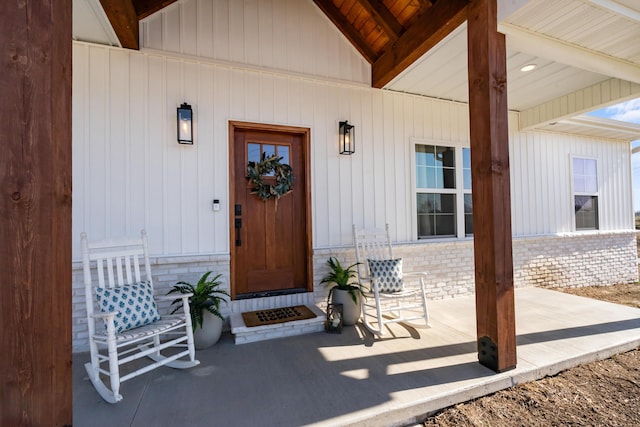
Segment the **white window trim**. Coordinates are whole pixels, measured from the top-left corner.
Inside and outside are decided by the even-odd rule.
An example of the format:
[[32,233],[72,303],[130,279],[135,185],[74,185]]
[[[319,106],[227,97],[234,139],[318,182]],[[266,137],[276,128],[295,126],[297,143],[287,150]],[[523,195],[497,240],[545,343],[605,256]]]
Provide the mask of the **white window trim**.
[[[569,157],[570,167],[570,195],[571,217],[572,231],[578,233],[592,233],[602,230],[603,216],[600,190],[602,185],[601,180],[601,172],[600,158],[584,155],[571,154]],[[582,229],[578,230],[576,226],[575,203],[575,196],[582,196],[580,195],[591,196],[596,196],[598,199],[598,226],[595,230],[587,229]],[[595,193],[583,192],[576,192],[574,186],[574,167],[573,169],[574,159],[596,160],[596,174],[597,190]]]
[[[472,239],[473,236],[465,236],[464,194],[472,192],[464,189],[463,166],[463,161],[462,148],[470,148],[469,141],[451,141],[428,139],[410,138],[411,154],[411,226],[412,237],[414,241],[427,242],[432,241],[441,242],[448,239]],[[418,239],[418,234],[417,223],[418,219],[417,210],[417,193],[419,190],[456,195],[456,236],[437,236],[427,239]],[[416,182],[416,145],[430,145],[451,147],[455,149],[455,161],[456,167],[455,176],[457,188],[453,189],[418,189]]]

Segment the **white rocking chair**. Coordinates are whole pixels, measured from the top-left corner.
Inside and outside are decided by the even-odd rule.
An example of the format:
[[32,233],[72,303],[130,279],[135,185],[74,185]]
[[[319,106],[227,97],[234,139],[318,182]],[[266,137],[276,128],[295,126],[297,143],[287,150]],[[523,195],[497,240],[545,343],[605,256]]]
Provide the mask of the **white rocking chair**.
[[410,273],[402,273],[402,260],[393,258],[392,248],[389,232],[389,227],[387,223],[385,229],[375,228],[367,228],[359,229],[354,225],[353,230],[358,266],[359,279],[364,286],[366,299],[362,301],[362,314],[364,326],[375,335],[382,336],[386,334],[385,325],[392,323],[403,323],[416,328],[430,328],[425,285],[426,273],[422,272]]
[[[183,299],[184,312],[177,315],[165,315],[161,317],[157,314],[156,300],[174,300],[176,296],[154,296],[146,233],[142,229],[141,238],[116,240],[88,243],[86,232],[81,234],[81,242],[91,360],[85,367],[90,379],[100,396],[109,403],[115,403],[121,400],[120,383],[164,365],[179,369],[190,368],[200,363],[196,360],[188,298],[191,294],[182,294],[178,297]],[[153,362],[125,375],[120,376],[120,366],[146,356]],[[110,381],[110,390],[104,383],[101,374],[108,376]],[[165,356],[160,352],[170,348],[180,348]],[[141,276],[141,261],[144,272],[144,283]],[[188,360],[178,360],[184,357]]]

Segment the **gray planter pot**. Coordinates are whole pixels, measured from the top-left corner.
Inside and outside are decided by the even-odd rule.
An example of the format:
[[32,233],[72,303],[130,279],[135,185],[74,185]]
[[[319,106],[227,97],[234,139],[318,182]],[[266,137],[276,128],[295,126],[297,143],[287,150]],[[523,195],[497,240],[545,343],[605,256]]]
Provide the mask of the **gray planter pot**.
[[361,296],[358,297],[358,304],[354,303],[349,292],[344,290],[338,289],[334,289],[332,296],[332,302],[335,304],[343,304],[343,325],[348,326],[354,325],[360,317],[361,313]]
[[194,333],[194,338],[195,348],[199,350],[208,348],[215,344],[219,339],[221,335],[223,324],[223,320],[207,311],[203,311],[203,324],[202,328],[198,326]]

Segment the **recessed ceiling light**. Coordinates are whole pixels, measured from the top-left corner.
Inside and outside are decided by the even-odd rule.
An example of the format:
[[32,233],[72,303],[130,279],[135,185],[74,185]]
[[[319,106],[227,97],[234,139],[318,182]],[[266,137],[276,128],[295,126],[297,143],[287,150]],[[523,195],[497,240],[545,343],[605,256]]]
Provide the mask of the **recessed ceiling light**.
[[529,64],[524,66],[519,70],[523,72],[527,72],[531,71],[537,67],[537,65],[535,64]]

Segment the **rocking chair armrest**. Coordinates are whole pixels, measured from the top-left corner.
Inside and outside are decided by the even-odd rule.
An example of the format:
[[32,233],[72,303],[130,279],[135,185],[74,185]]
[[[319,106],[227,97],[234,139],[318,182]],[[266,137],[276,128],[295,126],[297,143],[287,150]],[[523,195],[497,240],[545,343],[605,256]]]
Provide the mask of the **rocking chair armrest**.
[[189,298],[193,296],[193,293],[184,293],[186,294],[170,295],[166,295],[154,296],[155,299],[159,301],[168,301],[177,299],[181,299],[185,300],[185,298]]
[[427,273],[423,272],[412,272],[408,273],[404,273],[404,278],[406,279],[405,284],[406,289],[420,289],[425,287],[426,283]]
[[110,340],[115,340],[116,331],[115,328],[115,317],[121,312],[117,311],[113,311],[105,313],[102,312],[98,313],[93,313],[91,317],[97,319],[102,319],[106,326],[106,333]]
[[[189,298],[193,296],[193,293],[184,293],[186,294],[168,295],[157,296],[154,298],[158,301],[167,301],[182,300],[182,312],[186,315],[189,311],[190,307],[189,302]],[[176,307],[176,309],[171,313],[174,313],[179,310],[180,307]]]
[[111,318],[115,318],[116,315],[119,314],[119,311],[110,311],[112,312],[104,313],[103,312],[97,313],[93,313],[92,316],[94,318],[108,320],[111,316]]

